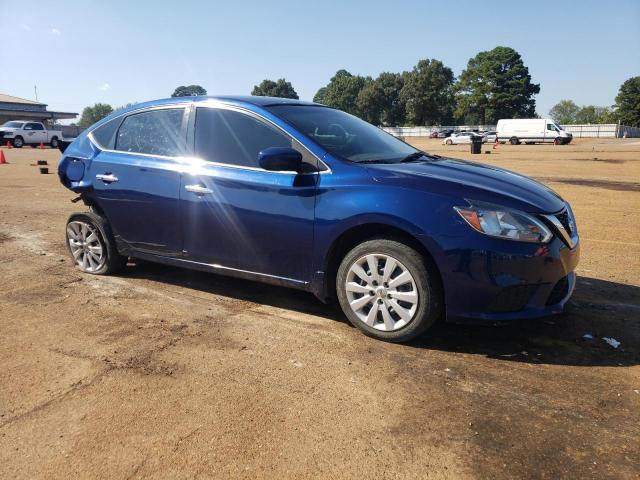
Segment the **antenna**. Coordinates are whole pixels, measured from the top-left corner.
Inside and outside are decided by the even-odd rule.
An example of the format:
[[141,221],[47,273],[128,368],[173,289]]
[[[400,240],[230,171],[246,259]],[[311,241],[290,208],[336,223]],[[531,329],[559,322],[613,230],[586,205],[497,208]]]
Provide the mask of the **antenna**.
[[38,86],[34,85],[35,99],[37,103],[38,99],[37,87]]

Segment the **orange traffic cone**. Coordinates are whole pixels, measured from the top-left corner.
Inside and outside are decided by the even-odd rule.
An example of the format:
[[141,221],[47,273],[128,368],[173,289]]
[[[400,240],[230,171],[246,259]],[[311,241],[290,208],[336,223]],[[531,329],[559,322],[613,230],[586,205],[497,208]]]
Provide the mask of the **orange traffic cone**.
[[6,143],[6,147],[9,149],[13,148],[13,147],[10,141],[7,141]]
[[43,143],[44,142],[41,142],[38,148],[40,149],[44,149],[45,147]]
[[4,153],[1,149],[0,152],[0,164],[6,164],[8,163],[5,158]]

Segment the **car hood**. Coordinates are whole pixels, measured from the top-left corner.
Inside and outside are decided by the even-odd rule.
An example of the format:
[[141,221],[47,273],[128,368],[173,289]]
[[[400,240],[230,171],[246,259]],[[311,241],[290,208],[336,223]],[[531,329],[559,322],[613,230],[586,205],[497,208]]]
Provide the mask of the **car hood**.
[[377,164],[367,165],[375,181],[407,188],[416,188],[433,193],[465,199],[488,202],[522,210],[533,213],[555,213],[563,209],[566,203],[558,194],[544,185],[532,179],[510,171],[483,164],[453,159],[439,158],[435,160],[396,164]]

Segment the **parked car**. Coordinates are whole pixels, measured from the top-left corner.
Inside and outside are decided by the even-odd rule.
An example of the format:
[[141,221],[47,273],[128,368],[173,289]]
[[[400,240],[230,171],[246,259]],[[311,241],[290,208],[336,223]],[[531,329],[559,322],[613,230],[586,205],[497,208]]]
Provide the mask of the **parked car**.
[[483,138],[483,143],[495,143],[497,136],[497,132],[495,131],[487,131],[482,134]]
[[66,225],[66,242],[76,267],[87,274],[111,274],[124,266],[128,257],[255,280],[310,291],[324,302],[336,298],[350,322],[370,336],[389,341],[406,341],[420,335],[440,318],[491,321],[539,317],[561,312],[574,287],[580,244],[571,206],[557,194],[537,181],[490,166],[430,155],[345,112],[313,103],[270,97],[184,97],[150,102],[118,111],[81,133],[63,154],[57,171],[64,186],[79,194],[90,211],[72,214]]
[[437,137],[435,138],[446,138],[450,136],[454,133],[454,130],[452,129],[442,129],[437,132]]
[[453,134],[449,137],[443,140],[442,144],[449,145],[462,144],[471,143],[473,137],[480,137],[480,135],[474,132],[460,132]]
[[8,140],[15,148],[20,148],[25,145],[29,145],[35,147],[41,144],[47,144],[54,148],[58,148],[58,142],[62,135],[61,131],[55,130],[48,130],[43,123],[39,122],[19,121],[9,121],[0,126],[0,143],[5,144]]
[[572,134],[566,131],[551,119],[499,119],[497,126],[497,134],[500,142],[504,143],[508,141],[514,146],[523,142],[529,144],[540,143],[569,144],[572,140]]

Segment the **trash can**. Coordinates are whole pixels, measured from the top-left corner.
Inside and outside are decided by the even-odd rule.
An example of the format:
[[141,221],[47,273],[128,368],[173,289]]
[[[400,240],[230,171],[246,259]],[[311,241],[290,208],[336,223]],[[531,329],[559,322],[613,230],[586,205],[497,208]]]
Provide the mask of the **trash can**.
[[471,137],[471,153],[474,154],[481,154],[482,142],[482,137],[478,135],[475,135]]

